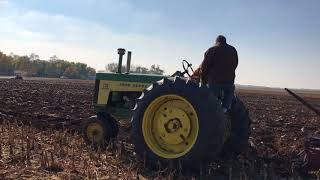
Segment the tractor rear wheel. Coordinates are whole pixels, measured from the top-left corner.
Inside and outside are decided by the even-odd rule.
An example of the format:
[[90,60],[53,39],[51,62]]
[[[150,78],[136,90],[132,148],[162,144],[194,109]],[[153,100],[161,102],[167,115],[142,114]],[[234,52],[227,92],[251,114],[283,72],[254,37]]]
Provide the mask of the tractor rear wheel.
[[145,90],[137,101],[132,118],[132,139],[134,143],[137,154],[147,163],[153,167],[160,164],[166,164],[170,163],[171,165],[189,169],[197,169],[214,159],[220,151],[223,145],[224,125],[224,119],[222,110],[219,101],[209,89],[205,85],[200,86],[196,82],[178,77],[164,79],[154,83]]
[[251,122],[248,111],[243,102],[237,97],[236,97],[233,102],[231,109],[230,115],[231,125],[231,129],[228,138],[225,143],[222,151],[221,154],[223,158],[232,158],[237,156],[241,153],[246,151],[248,147],[248,140],[251,132],[250,128]]

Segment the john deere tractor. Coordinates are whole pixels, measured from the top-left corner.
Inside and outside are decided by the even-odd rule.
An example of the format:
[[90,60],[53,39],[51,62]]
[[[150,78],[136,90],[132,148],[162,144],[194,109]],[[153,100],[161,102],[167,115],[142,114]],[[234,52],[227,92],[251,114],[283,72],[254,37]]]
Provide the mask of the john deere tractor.
[[250,132],[250,121],[247,109],[239,98],[235,96],[229,116],[224,114],[221,107],[221,100],[212,93],[205,84],[201,84],[200,80],[191,77],[192,65],[185,60],[183,62],[183,71],[178,71],[172,76],[166,76],[139,74],[134,74],[130,73],[131,52],[128,52],[127,65],[126,72],[121,72],[122,60],[125,53],[125,49],[118,49],[119,59],[118,68],[118,72],[114,73],[97,73],[95,83],[95,89],[93,102],[96,115],[88,119],[83,126],[83,135],[85,140],[88,144],[105,145],[112,139],[116,137],[118,132],[118,124],[115,117],[124,117],[131,118],[131,138],[134,144],[136,153],[140,157],[150,165],[167,164],[179,165],[188,168],[196,168],[213,160],[218,157],[235,157],[247,149]]

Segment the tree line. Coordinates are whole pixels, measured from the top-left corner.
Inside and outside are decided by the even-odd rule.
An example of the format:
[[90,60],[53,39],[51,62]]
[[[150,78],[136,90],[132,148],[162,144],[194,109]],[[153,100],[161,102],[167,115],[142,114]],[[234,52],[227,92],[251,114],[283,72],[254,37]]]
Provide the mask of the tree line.
[[76,62],[71,62],[64,60],[60,59],[56,56],[52,56],[49,60],[40,60],[39,56],[33,53],[29,56],[19,56],[12,53],[8,56],[0,51],[0,75],[13,76],[15,71],[25,72],[23,73],[27,76],[42,77],[59,78],[63,76],[68,78],[83,79],[87,79],[93,76],[95,76],[96,70],[90,67],[83,63]]
[[[23,72],[23,75],[33,77],[43,77],[58,78],[63,77],[77,79],[87,79],[95,76],[96,70],[90,67],[83,63],[75,62],[71,62],[61,59],[54,55],[47,60],[40,60],[39,56],[33,53],[28,56],[21,56],[11,53],[9,56],[0,51],[0,75],[9,76],[15,75],[15,72],[19,71],[20,73]],[[132,65],[130,71],[131,73],[146,74],[153,74],[164,75],[164,70],[158,65],[151,65],[150,68],[145,67],[137,65]],[[111,72],[117,72],[118,68],[118,63],[110,63],[106,65],[105,70]],[[125,66],[122,66],[122,72],[125,72]]]
[[[151,65],[150,68],[147,68],[142,66],[136,65],[132,65],[130,69],[130,73],[145,74],[155,74],[162,75],[164,74],[164,70],[159,67],[161,66],[153,64],[155,65]],[[110,63],[106,65],[105,70],[111,72],[117,72],[118,70],[118,63]],[[121,70],[122,72],[126,72],[126,67],[124,66],[122,66]]]

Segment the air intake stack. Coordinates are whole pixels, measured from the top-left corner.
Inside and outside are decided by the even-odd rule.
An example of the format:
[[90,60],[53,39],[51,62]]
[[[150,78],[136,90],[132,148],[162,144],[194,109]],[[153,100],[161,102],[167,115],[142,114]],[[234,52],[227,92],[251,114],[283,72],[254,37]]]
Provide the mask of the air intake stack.
[[130,73],[131,57],[132,52],[130,51],[128,51],[127,56],[127,62],[126,73]]

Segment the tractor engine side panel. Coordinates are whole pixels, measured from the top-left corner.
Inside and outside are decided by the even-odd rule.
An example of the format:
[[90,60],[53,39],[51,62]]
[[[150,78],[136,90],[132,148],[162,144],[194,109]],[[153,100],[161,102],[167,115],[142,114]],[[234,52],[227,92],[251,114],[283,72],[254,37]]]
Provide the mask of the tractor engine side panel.
[[109,97],[111,92],[141,92],[145,89],[150,85],[150,83],[134,82],[115,81],[105,80],[96,80],[95,93],[94,98],[94,107],[96,112],[104,112],[109,102]]

